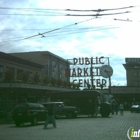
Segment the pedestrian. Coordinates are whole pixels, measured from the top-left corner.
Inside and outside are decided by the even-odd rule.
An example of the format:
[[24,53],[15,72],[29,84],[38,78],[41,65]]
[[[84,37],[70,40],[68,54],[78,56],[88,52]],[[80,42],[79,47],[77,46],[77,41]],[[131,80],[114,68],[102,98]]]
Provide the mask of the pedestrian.
[[48,124],[51,123],[52,123],[54,128],[58,127],[56,125],[56,121],[55,120],[53,106],[55,105],[51,104],[48,106],[48,111],[46,120],[44,124],[44,129],[46,129]]
[[116,116],[118,113],[118,103],[116,101],[115,110]]
[[111,103],[111,107],[112,115],[114,115],[114,111],[115,112],[117,116],[118,110],[118,104],[115,98],[113,97],[112,96]]
[[124,107],[123,103],[120,103],[119,107],[120,111],[120,115],[123,115]]

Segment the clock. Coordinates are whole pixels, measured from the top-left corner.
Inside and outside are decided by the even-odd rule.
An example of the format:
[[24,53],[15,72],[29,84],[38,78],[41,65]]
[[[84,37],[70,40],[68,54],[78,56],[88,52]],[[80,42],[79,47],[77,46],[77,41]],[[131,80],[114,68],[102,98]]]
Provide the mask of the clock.
[[108,78],[112,76],[113,72],[113,68],[111,66],[107,65],[103,65],[102,67],[101,65],[100,71],[100,75],[105,78]]

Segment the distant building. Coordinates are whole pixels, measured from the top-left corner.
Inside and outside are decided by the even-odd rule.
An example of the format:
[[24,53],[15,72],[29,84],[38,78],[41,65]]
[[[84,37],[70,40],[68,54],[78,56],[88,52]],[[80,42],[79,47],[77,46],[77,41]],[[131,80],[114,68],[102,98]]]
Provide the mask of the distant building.
[[123,64],[124,67],[126,71],[126,79],[127,85],[125,86],[112,86],[111,89],[111,93],[120,100],[124,102],[125,103],[129,104],[128,110],[132,104],[140,104],[140,58],[125,58],[125,64]]
[[126,64],[123,64],[123,65],[126,70],[127,85],[128,86],[135,87],[139,87],[140,85],[140,58],[125,58],[125,60]]
[[[21,77],[23,73],[27,72],[29,75],[29,77],[31,77],[35,74],[38,74],[39,77],[43,77],[43,73],[42,72],[44,68],[44,65],[37,63],[26,60],[18,57],[12,56],[12,55],[1,52],[0,53],[0,80],[1,82],[7,80],[9,79],[9,81],[5,81],[8,82],[14,82],[18,80],[21,80]],[[9,72],[9,76],[11,72],[12,76],[10,80],[10,76],[6,80],[6,72]]]
[[33,52],[23,52],[15,53],[11,53],[9,54],[26,60],[40,64],[44,66],[45,67],[44,72],[45,75],[51,78],[52,77],[56,78],[57,79],[61,78],[61,80],[68,81],[69,83],[70,79],[69,78],[65,76],[65,69],[69,67],[69,64],[67,60],[62,58],[63,57],[60,57],[48,51],[37,51]]

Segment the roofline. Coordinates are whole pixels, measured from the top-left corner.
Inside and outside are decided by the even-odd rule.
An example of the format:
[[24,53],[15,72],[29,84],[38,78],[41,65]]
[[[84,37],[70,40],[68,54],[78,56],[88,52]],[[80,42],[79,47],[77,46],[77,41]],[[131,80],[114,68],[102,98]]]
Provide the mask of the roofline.
[[69,59],[65,59],[51,52],[47,51],[30,51],[28,52],[21,52],[9,53],[10,54],[14,54],[18,53],[16,54],[21,53],[38,53],[36,52],[41,53],[46,53],[51,55],[57,58],[58,58],[63,61],[67,63],[72,64],[67,60]]
[[0,58],[5,60],[6,58],[6,60],[14,62],[19,63],[21,62],[22,64],[32,66],[33,67],[42,68],[45,66],[34,62],[29,61],[15,56],[2,52],[0,52]]
[[134,68],[134,70],[137,65],[140,69],[140,64],[136,63],[125,63],[127,64],[123,64],[123,65],[125,69],[130,68]]

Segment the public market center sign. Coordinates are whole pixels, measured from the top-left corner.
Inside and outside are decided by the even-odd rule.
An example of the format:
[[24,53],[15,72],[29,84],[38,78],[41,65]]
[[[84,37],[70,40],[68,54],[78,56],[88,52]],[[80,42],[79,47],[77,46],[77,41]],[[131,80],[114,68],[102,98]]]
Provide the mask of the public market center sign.
[[92,58],[94,57],[89,58],[85,57],[84,59],[84,57],[80,58],[74,58],[69,60],[73,60],[70,63],[70,68],[67,68],[65,71],[65,76],[67,77],[71,77],[73,83],[79,83],[80,87],[86,87],[89,83],[91,86],[92,87],[97,86],[95,87],[100,87],[101,85],[106,86],[107,80],[103,78],[101,78],[100,71],[100,67],[104,64],[106,60],[109,61],[108,58],[101,56],[102,57],[98,57]]

